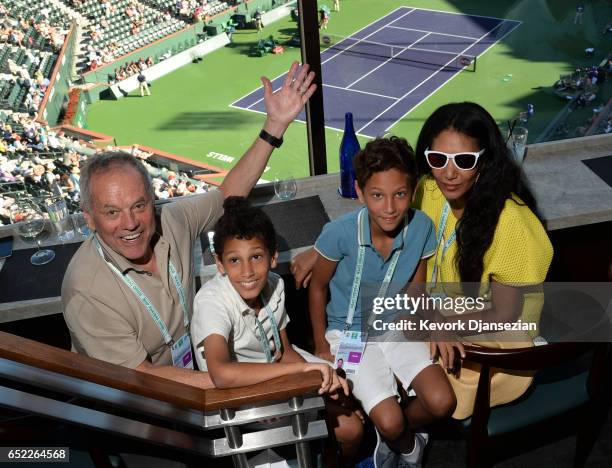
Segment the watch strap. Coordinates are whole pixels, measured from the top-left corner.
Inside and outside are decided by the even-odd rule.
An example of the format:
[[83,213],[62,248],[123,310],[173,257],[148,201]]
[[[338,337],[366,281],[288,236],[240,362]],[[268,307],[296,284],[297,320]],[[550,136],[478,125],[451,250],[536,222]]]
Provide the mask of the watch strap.
[[278,148],[282,145],[283,141],[283,138],[278,138],[268,133],[266,130],[262,129],[260,132],[259,137],[260,138],[268,143],[272,146],[276,148]]

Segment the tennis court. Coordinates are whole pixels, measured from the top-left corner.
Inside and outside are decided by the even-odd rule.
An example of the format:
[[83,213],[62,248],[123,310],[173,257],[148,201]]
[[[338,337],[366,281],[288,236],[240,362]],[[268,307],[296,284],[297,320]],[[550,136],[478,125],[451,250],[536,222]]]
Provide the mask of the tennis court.
[[[398,121],[457,74],[463,71],[477,73],[477,58],[519,26],[522,22],[485,16],[460,14],[417,8],[401,7],[345,38],[321,33],[322,44],[328,47],[321,53],[326,128],[343,130],[345,112],[353,112],[356,132],[369,138],[384,134]],[[263,91],[261,87],[230,105],[231,107],[264,113]],[[284,74],[273,80],[273,88],[278,90],[284,79]],[[297,120],[305,121],[303,113]]]

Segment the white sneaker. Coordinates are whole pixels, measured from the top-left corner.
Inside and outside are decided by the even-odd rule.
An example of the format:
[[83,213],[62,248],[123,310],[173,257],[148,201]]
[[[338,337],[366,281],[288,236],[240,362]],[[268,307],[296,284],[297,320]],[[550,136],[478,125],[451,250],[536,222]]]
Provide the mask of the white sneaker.
[[375,430],[377,437],[377,443],[373,455],[374,468],[397,468],[400,457],[398,453],[392,450],[383,439],[379,433],[377,429]]
[[415,433],[415,446],[413,451],[410,455],[410,461],[406,460],[405,456],[400,454],[398,457],[398,461],[397,468],[422,468],[422,461],[425,447],[428,441],[429,435],[426,433]]

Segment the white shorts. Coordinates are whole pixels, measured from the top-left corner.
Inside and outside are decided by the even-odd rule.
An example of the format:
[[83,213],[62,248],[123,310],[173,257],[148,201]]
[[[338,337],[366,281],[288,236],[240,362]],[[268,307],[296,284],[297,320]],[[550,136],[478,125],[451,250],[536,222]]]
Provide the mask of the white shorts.
[[[407,392],[414,378],[425,368],[432,364],[428,343],[405,341],[402,334],[398,331],[399,335],[392,333],[385,335],[386,341],[368,341],[364,351],[357,375],[348,378],[352,385],[352,392],[362,405],[367,414],[380,402],[390,397],[400,398],[395,377],[399,379]],[[329,330],[325,336],[330,345],[332,355],[336,355],[343,333],[339,330]]]

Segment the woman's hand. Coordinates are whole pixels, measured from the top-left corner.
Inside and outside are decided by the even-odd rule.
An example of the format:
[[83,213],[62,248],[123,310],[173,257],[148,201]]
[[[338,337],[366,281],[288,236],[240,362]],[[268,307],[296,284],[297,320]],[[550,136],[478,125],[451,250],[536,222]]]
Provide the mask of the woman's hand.
[[306,363],[304,367],[304,372],[307,372],[315,370],[320,372],[323,381],[319,392],[320,395],[325,394],[329,394],[331,398],[335,399],[339,397],[336,392],[341,390],[344,395],[349,396],[349,389],[348,384],[345,379],[338,376],[335,370],[329,364],[311,363]]
[[306,288],[310,281],[312,275],[312,271],[316,262],[318,254],[314,248],[310,248],[292,258],[290,262],[290,270],[294,277],[296,289],[300,289],[300,287]]
[[298,72],[299,64],[295,61],[288,72],[284,82],[281,88],[274,93],[271,81],[266,77],[260,77],[264,88],[264,101],[267,117],[264,129],[272,135],[280,138],[288,126],[297,116],[301,111],[305,104],[316,90],[316,84],[311,84],[315,77],[314,72],[308,72],[309,68],[309,64],[304,64]]
[[[459,369],[455,361],[458,357],[465,358],[465,352],[463,343],[454,339],[450,336],[444,338],[437,334],[435,337],[436,341],[430,341],[430,357],[434,360],[440,358],[443,368],[449,373],[455,374]],[[458,352],[459,356],[456,356],[456,351]]]

